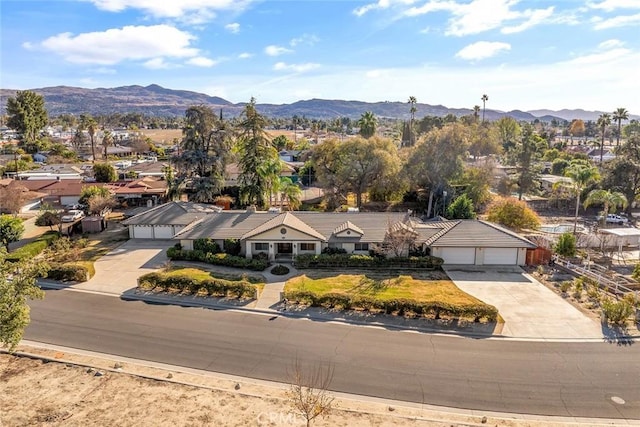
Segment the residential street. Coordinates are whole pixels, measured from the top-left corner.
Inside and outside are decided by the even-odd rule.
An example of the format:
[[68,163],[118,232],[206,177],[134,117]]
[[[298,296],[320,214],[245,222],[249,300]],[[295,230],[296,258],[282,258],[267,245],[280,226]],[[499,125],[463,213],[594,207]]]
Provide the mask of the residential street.
[[30,340],[266,380],[286,381],[288,369],[296,358],[306,364],[331,363],[336,367],[331,389],[344,392],[468,409],[577,417],[640,418],[640,348],[632,343],[606,342],[567,343],[484,340],[395,331],[249,313],[127,302],[114,297],[77,292],[49,290],[44,301],[32,301],[32,320],[25,337]]

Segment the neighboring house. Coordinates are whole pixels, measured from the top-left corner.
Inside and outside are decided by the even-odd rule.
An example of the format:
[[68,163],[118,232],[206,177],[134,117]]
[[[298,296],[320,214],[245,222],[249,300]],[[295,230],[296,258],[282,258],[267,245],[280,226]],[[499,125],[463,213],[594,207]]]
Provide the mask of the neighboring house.
[[[77,204],[84,188],[92,186],[105,186],[101,183],[92,183],[68,179],[66,180],[57,180],[37,190],[38,191],[46,194],[44,201],[54,204],[58,204],[64,206]],[[24,185],[31,183],[31,179],[23,182]]]
[[42,179],[47,180],[53,179],[76,180],[80,180],[85,172],[79,165],[67,164],[46,164],[48,165],[43,165],[37,169],[27,170],[29,171],[20,171],[18,175],[19,179],[32,180],[38,180]]
[[571,184],[572,182],[571,178],[567,177],[548,174],[544,174],[539,177],[541,186],[544,191],[551,191],[556,184],[560,183]]
[[[370,249],[379,246],[388,248],[395,235],[408,236],[414,246],[430,251],[432,255],[442,257],[446,264],[489,265],[495,264],[510,265],[524,265],[526,260],[526,250],[536,248],[535,244],[511,231],[485,221],[467,220],[424,222],[405,213],[368,213],[270,212],[247,211],[223,211],[209,214],[190,223],[175,236],[185,249],[193,249],[194,240],[205,238],[213,239],[223,247],[224,239],[238,239],[241,244],[241,253],[248,258],[263,252],[272,260],[287,259],[304,253],[320,254],[324,248],[340,248],[352,254],[368,254]],[[164,224],[165,219],[134,216],[129,221],[135,221],[136,225],[151,227],[157,224]],[[406,256],[406,248],[398,252]]]
[[[587,154],[593,162],[598,163],[600,162],[600,158],[601,150],[598,148],[590,151]],[[603,152],[602,153],[602,161],[605,162],[615,159],[616,155],[610,150],[605,148]]]
[[119,202],[126,202],[128,206],[155,206],[164,201],[167,193],[167,182],[163,179],[156,177],[149,176],[137,179],[130,181],[121,181],[113,183],[105,184],[114,195]]
[[221,211],[221,208],[216,206],[186,202],[170,202],[153,208],[132,217],[123,221],[122,224],[128,226],[129,234],[130,238],[139,239],[170,239],[187,226],[203,218],[209,214]]
[[155,161],[157,162],[143,162],[135,164],[130,165],[119,173],[126,175],[125,176],[131,172],[135,173],[139,177],[141,178],[149,176],[163,178],[166,173],[165,171],[167,167],[171,167],[168,163]]
[[41,192],[30,190],[27,186],[23,185],[24,181],[9,179],[0,179],[0,213],[16,213],[26,213],[39,207],[46,194]]
[[[239,178],[242,172],[239,165],[235,163],[231,163],[226,165],[225,170],[225,187],[239,186]],[[287,177],[291,178],[293,182],[297,182],[297,171],[295,167],[285,162],[282,162],[280,177]]]

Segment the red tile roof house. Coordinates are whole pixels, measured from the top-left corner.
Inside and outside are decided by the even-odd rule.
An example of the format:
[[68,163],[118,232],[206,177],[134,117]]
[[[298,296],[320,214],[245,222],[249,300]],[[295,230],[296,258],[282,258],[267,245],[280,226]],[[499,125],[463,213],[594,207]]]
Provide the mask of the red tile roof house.
[[136,206],[155,206],[165,201],[168,188],[166,180],[156,177],[145,177],[131,181],[122,181],[106,184],[106,186],[115,196],[121,202],[125,202],[129,207]]
[[[443,258],[446,264],[481,265],[524,265],[526,261],[526,250],[536,248],[535,244],[511,231],[486,221],[464,220],[424,222],[405,213],[328,213],[295,211],[282,213],[274,212],[238,211],[202,212],[188,217],[173,208],[173,222],[183,219],[189,223],[180,222],[181,229],[173,238],[181,243],[185,249],[193,249],[194,240],[202,238],[210,238],[222,245],[225,239],[240,239],[243,255],[249,258],[258,253],[266,253],[271,260],[290,259],[298,254],[311,253],[318,254],[326,247],[342,248],[349,253],[365,254],[376,245],[383,245],[387,236],[399,232],[412,234],[415,238],[415,245],[430,250],[431,254]],[[126,220],[125,224],[141,227],[167,223],[167,219],[157,211],[154,215],[140,214]],[[133,238],[153,238],[149,233],[129,234]]]

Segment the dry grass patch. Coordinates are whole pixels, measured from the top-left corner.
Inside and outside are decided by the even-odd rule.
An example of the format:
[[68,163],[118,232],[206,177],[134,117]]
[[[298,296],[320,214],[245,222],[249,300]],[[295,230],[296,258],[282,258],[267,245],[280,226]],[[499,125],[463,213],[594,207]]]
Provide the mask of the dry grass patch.
[[309,291],[321,295],[333,293],[344,294],[353,296],[358,295],[370,296],[381,300],[404,299],[411,299],[423,302],[443,302],[456,305],[466,305],[482,303],[480,300],[462,291],[449,279],[430,280],[406,275],[401,275],[394,277],[384,277],[359,274],[341,274],[332,276],[310,278],[306,275],[298,276],[287,281],[285,285],[285,291]]
[[174,138],[182,139],[182,129],[144,129],[143,134],[151,139],[154,143],[161,144],[172,144]]

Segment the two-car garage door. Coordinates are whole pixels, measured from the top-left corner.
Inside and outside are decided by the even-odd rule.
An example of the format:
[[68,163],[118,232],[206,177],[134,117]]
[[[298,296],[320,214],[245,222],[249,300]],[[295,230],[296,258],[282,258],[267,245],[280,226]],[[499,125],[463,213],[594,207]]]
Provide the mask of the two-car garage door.
[[454,248],[441,248],[441,256],[446,264],[451,264],[472,265],[476,264],[493,265],[516,265],[518,261],[518,248],[484,248],[478,252],[478,260],[476,257],[476,248],[468,248],[460,247]]

